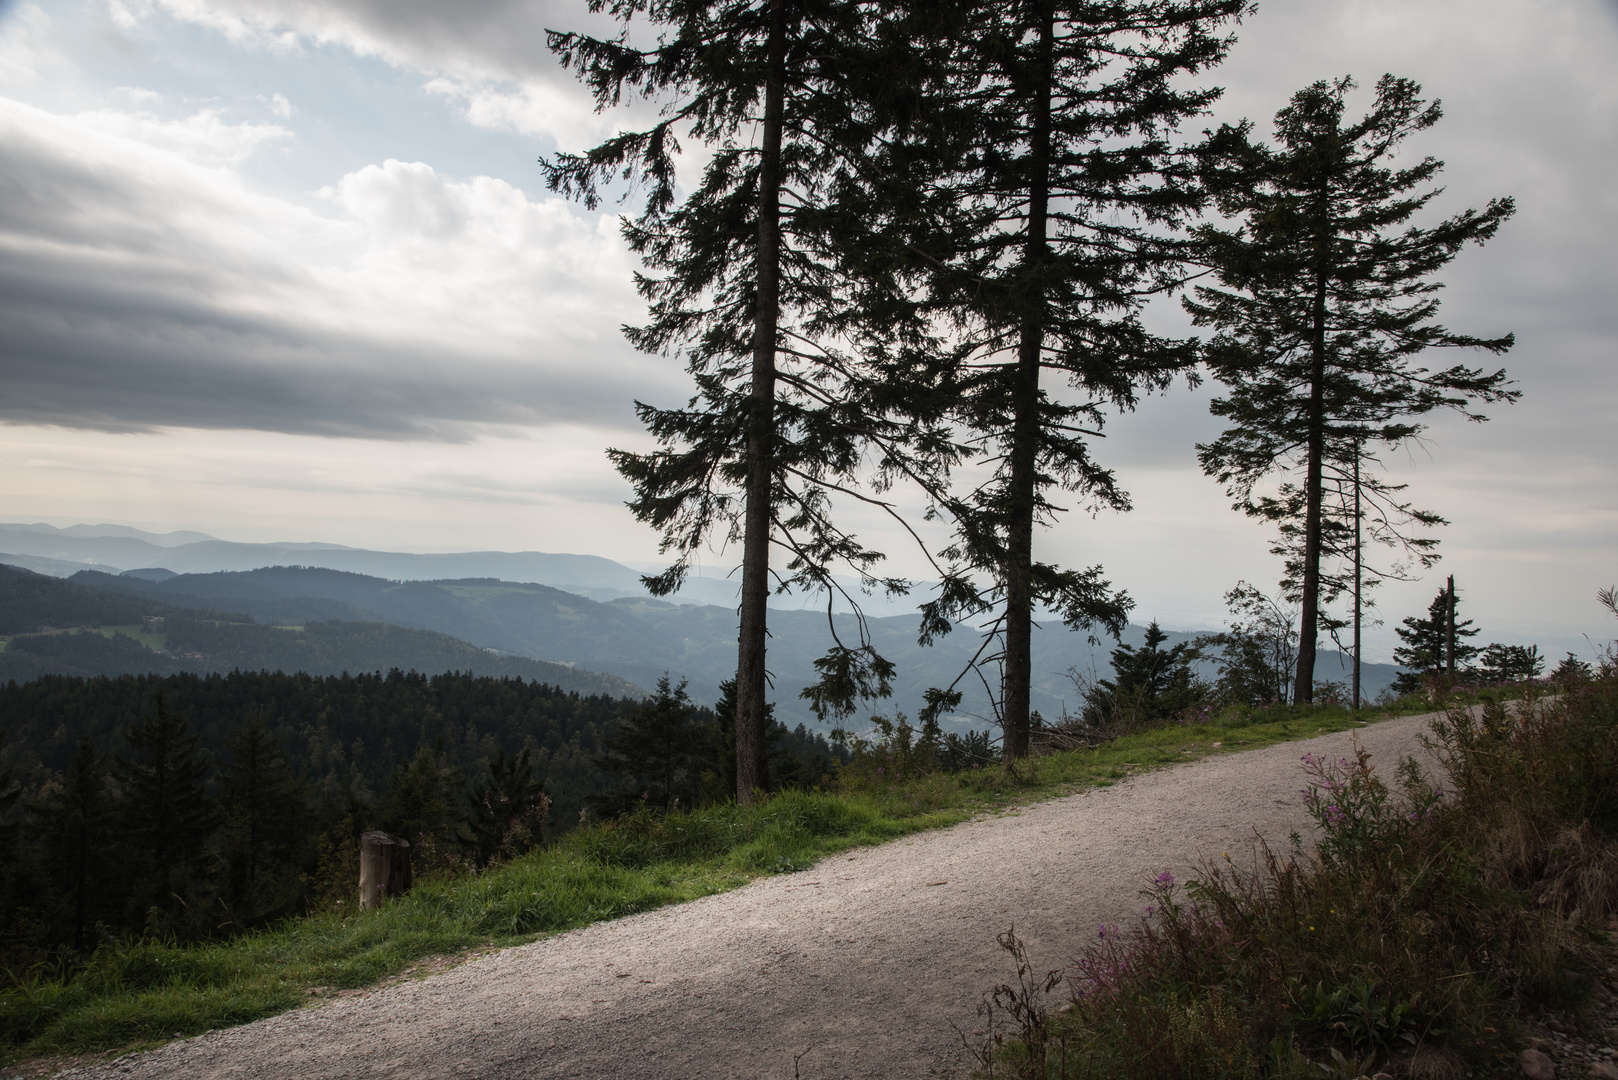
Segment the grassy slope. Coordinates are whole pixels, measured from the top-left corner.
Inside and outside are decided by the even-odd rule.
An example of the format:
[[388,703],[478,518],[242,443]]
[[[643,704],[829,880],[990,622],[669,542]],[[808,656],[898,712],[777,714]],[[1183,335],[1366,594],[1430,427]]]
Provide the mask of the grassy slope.
[[804,869],[826,855],[960,822],[978,813],[1112,783],[1134,772],[1346,729],[1357,724],[1344,709],[1328,709],[1302,717],[1229,730],[1211,726],[1167,728],[1124,738],[1096,750],[1055,753],[1030,762],[1015,778],[999,770],[923,777],[886,788],[846,793],[786,793],[748,810],[725,805],[656,819],[643,817],[585,828],[548,848],[474,878],[430,881],[378,912],[341,911],[315,915],[220,944],[185,948],[147,943],[99,952],[85,971],[68,981],[46,971],[22,975],[0,994],[0,1060],[146,1046],[279,1013],[338,990],[375,985],[420,960],[481,947],[513,945],[592,923],[732,889],[768,874]]

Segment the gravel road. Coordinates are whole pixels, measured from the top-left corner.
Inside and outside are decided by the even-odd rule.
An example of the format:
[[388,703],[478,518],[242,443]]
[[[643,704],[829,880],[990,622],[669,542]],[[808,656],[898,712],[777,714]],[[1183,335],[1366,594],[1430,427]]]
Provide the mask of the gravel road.
[[[1303,752],[1349,753],[1350,735],[1340,734],[1206,759],[827,860],[808,871],[766,879],[736,891],[591,927],[500,952],[434,976],[184,1041],[61,1076],[176,1080],[364,1078],[793,1078],[795,1066],[805,1080],[966,1075],[970,1068],[952,1023],[971,1030],[982,992],[1013,974],[995,935],[1014,925],[1038,968],[1059,966],[1104,922],[1123,922],[1141,910],[1140,889],[1160,870],[1186,876],[1204,856],[1251,857],[1254,830],[1274,843],[1308,827],[1299,796]],[[1428,717],[1409,717],[1364,728],[1357,734],[1389,777],[1398,758],[1417,753]]]

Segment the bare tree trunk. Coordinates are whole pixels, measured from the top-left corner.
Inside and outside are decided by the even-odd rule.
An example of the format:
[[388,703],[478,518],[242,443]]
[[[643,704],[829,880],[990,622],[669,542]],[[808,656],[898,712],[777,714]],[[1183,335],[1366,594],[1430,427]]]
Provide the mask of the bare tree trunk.
[[1455,655],[1456,639],[1455,627],[1456,621],[1456,597],[1454,575],[1449,575],[1447,581],[1445,660],[1445,672],[1452,680],[1456,672],[1456,659]]
[[1324,403],[1326,275],[1317,271],[1311,350],[1312,360],[1307,446],[1305,542],[1298,652],[1293,698],[1296,704],[1312,702],[1319,605],[1319,568],[1321,556],[1322,470],[1324,451]]
[[1006,600],[1001,712],[1004,760],[1009,764],[1029,753],[1032,619],[1033,607],[1031,572],[1039,432],[1039,381],[1045,329],[1045,303],[1042,289],[1037,284],[1047,254],[1048,181],[1053,37],[1053,16],[1048,10],[1039,31],[1039,82],[1034,92],[1030,160],[1031,184],[1023,260],[1023,272],[1036,283],[1022,299],[1025,306],[1020,328],[1017,364],[1014,372],[1012,445],[1010,449],[1009,516],[1007,531]]
[[1356,438],[1353,449],[1354,571],[1352,709],[1357,713],[1361,707],[1362,556],[1360,469],[1361,442]]
[[737,674],[735,730],[737,761],[737,799],[742,806],[753,802],[754,793],[768,788],[766,715],[767,679],[766,658],[770,539],[772,527],[771,498],[774,385],[776,377],[775,356],[779,313],[780,213],[780,157],[784,108],[785,0],[770,0],[771,21],[760,164],[757,250],[757,304],[754,330],[751,411],[747,441],[747,476]]

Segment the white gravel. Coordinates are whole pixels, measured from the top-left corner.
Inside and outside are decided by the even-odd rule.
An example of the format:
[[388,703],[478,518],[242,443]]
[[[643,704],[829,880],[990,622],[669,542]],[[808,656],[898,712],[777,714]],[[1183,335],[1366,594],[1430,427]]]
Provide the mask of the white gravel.
[[[1146,881],[1164,869],[1184,878],[1205,857],[1250,857],[1255,830],[1274,844],[1309,826],[1300,801],[1303,752],[1349,753],[1348,733],[1211,758],[1142,775],[1117,784],[829,859],[808,871],[769,878],[733,892],[595,926],[490,955],[441,974],[184,1041],[62,1076],[108,1078],[545,1078],[791,1078],[796,1067],[804,1080],[968,1075],[968,1062],[953,1024],[971,1031],[982,993],[1013,974],[995,935],[1014,925],[1038,968],[1059,967],[1104,922],[1124,922],[1139,913]],[[1358,735],[1389,778],[1399,757],[1417,753],[1429,717],[1410,717],[1363,728]]]

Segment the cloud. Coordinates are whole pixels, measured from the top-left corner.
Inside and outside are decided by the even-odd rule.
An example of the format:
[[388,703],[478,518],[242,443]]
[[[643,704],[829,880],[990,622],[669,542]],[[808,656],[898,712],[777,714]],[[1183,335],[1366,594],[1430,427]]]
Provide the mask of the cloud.
[[68,78],[74,66],[60,49],[45,43],[53,22],[37,4],[16,4],[8,7],[0,1],[0,17],[7,21],[6,33],[0,33],[0,71],[8,84],[37,87]]
[[144,18],[157,12],[212,29],[239,45],[291,51],[306,47],[337,47],[425,75],[426,88],[461,104],[469,121],[483,127],[549,137],[566,150],[581,150],[610,133],[620,116],[596,115],[588,93],[556,63],[546,46],[546,30],[559,29],[613,33],[612,21],[571,0],[472,0],[451,5],[425,0],[339,0],[316,3],[303,0],[144,0],[128,9]]
[[[292,131],[275,124],[233,124],[226,121],[221,109],[204,109],[180,120],[167,120],[150,113],[102,109],[78,114],[74,120],[84,131],[136,143],[204,167],[240,163],[266,146],[291,139]],[[152,100],[156,94],[142,100]]]
[[659,388],[673,367],[636,356],[616,328],[641,313],[613,218],[582,214],[558,199],[535,201],[504,181],[482,176],[454,182],[420,162],[385,161],[343,175],[312,208],[252,192],[233,168],[244,158],[291,137],[277,125],[231,123],[213,109],[176,121],[104,109],[66,117],[0,98],[0,378],[0,420],[118,431],[181,426],[396,438],[464,439],[492,427],[569,422],[631,427],[630,395],[598,373],[606,356],[639,387]]

